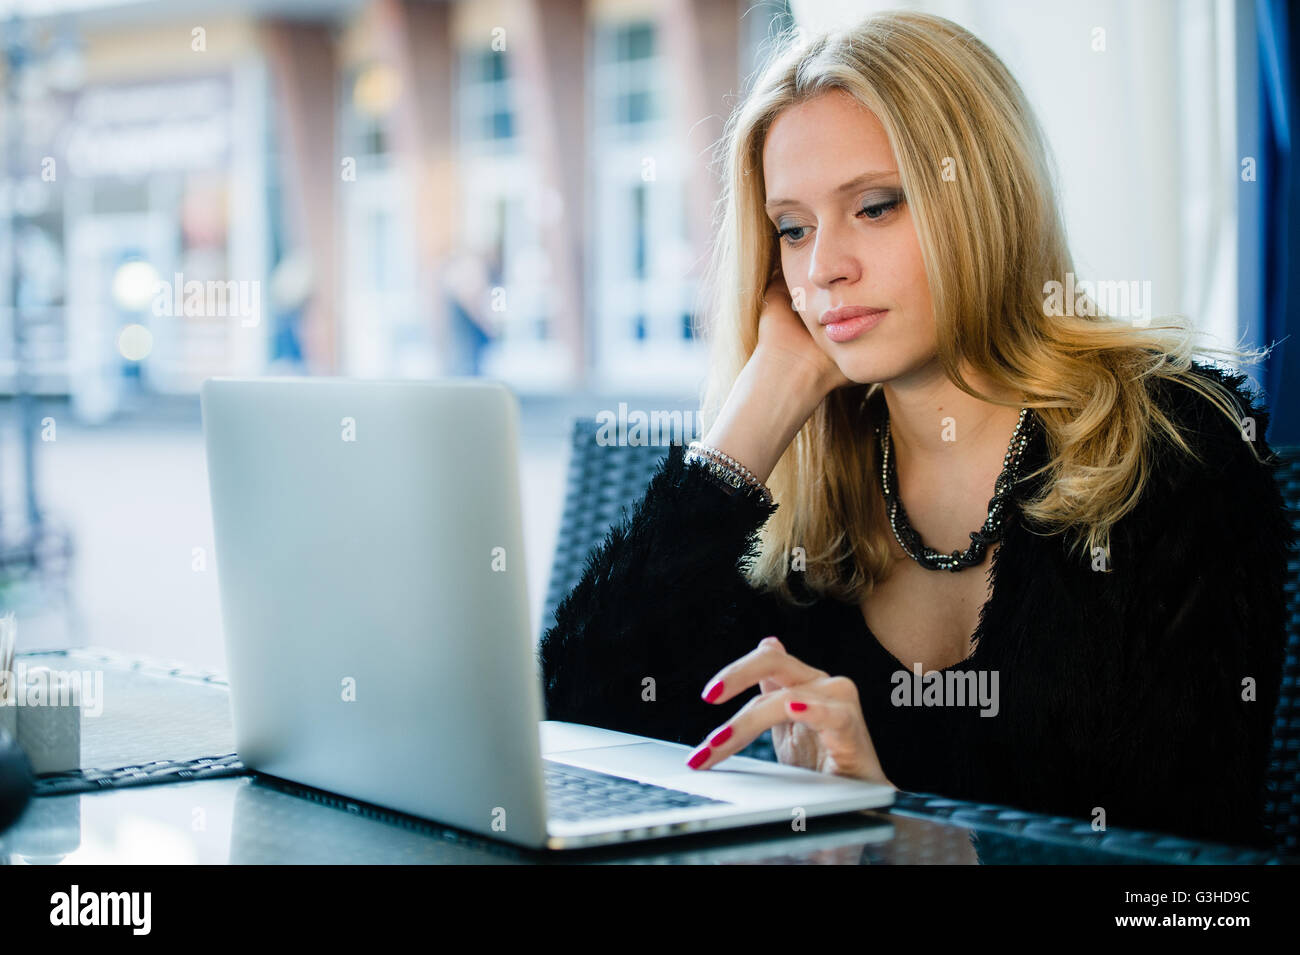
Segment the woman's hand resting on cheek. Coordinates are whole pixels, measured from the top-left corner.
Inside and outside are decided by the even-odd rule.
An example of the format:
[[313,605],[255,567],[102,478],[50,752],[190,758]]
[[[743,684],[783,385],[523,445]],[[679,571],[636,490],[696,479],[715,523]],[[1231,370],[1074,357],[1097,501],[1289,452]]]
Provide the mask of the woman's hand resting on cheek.
[[778,265],[769,281],[759,322],[757,350],[791,362],[793,366],[807,369],[816,377],[819,391],[823,396],[839,388],[854,384],[840,369],[832,357],[820,347],[794,307],[788,285]]
[[704,742],[687,761],[693,769],[711,768],[748,745],[771,727],[776,751],[781,763],[893,786],[882,770],[866,725],[855,684],[846,677],[832,677],[790,655],[775,636],[763,639],[753,651],[724,668],[708,684],[702,696],[709,703],[723,703],[757,684],[761,691]]

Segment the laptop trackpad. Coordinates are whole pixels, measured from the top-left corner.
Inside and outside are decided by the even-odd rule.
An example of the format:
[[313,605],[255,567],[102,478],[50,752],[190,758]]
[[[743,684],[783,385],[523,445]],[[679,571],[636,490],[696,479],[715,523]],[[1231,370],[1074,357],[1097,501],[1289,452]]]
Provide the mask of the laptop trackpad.
[[[605,773],[653,782],[675,776],[700,778],[701,774],[685,765],[691,750],[653,742],[556,753],[549,758]],[[746,772],[764,768],[754,766],[746,760],[732,758],[718,765],[717,770],[732,768]]]

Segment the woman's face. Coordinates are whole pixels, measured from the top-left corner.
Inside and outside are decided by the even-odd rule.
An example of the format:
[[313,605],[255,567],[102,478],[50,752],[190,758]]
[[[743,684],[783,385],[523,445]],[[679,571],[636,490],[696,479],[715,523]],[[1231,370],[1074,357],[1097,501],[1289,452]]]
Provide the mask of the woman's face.
[[[773,122],[764,145],[763,162],[767,214],[779,236],[781,267],[796,309],[818,346],[831,356],[845,376],[858,383],[888,382],[916,372],[937,361],[937,339],[930,294],[914,223],[902,194],[899,174],[886,133],[876,116],[843,91],[836,90],[785,110]],[[827,325],[821,323],[836,318],[828,310],[855,307],[884,311]]]

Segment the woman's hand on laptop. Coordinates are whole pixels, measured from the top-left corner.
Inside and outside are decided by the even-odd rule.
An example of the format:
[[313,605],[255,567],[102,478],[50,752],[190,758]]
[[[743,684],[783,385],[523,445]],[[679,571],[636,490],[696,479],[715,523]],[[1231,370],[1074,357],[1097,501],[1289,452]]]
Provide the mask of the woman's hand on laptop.
[[725,667],[708,683],[702,696],[709,703],[723,703],[757,684],[761,691],[692,753],[687,763],[694,769],[710,768],[746,747],[770,727],[780,763],[891,785],[881,767],[862,713],[856,685],[846,677],[832,677],[790,655],[775,636],[762,640],[753,651]]

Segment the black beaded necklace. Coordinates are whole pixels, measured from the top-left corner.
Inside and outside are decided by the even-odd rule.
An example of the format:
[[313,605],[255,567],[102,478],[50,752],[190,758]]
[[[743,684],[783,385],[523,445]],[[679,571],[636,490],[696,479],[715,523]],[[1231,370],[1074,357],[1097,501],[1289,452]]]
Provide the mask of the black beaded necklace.
[[948,570],[954,573],[983,562],[987,546],[1001,539],[1006,513],[1007,495],[1017,480],[1025,449],[1036,422],[1030,408],[1022,408],[1018,422],[1005,455],[1003,468],[995,483],[994,495],[989,502],[988,516],[980,530],[970,533],[972,544],[963,552],[955,551],[950,554],[942,554],[925,545],[908,520],[905,509],[898,495],[887,406],[882,402],[884,421],[879,429],[882,490],[893,533],[904,551],[922,566],[930,570]]

